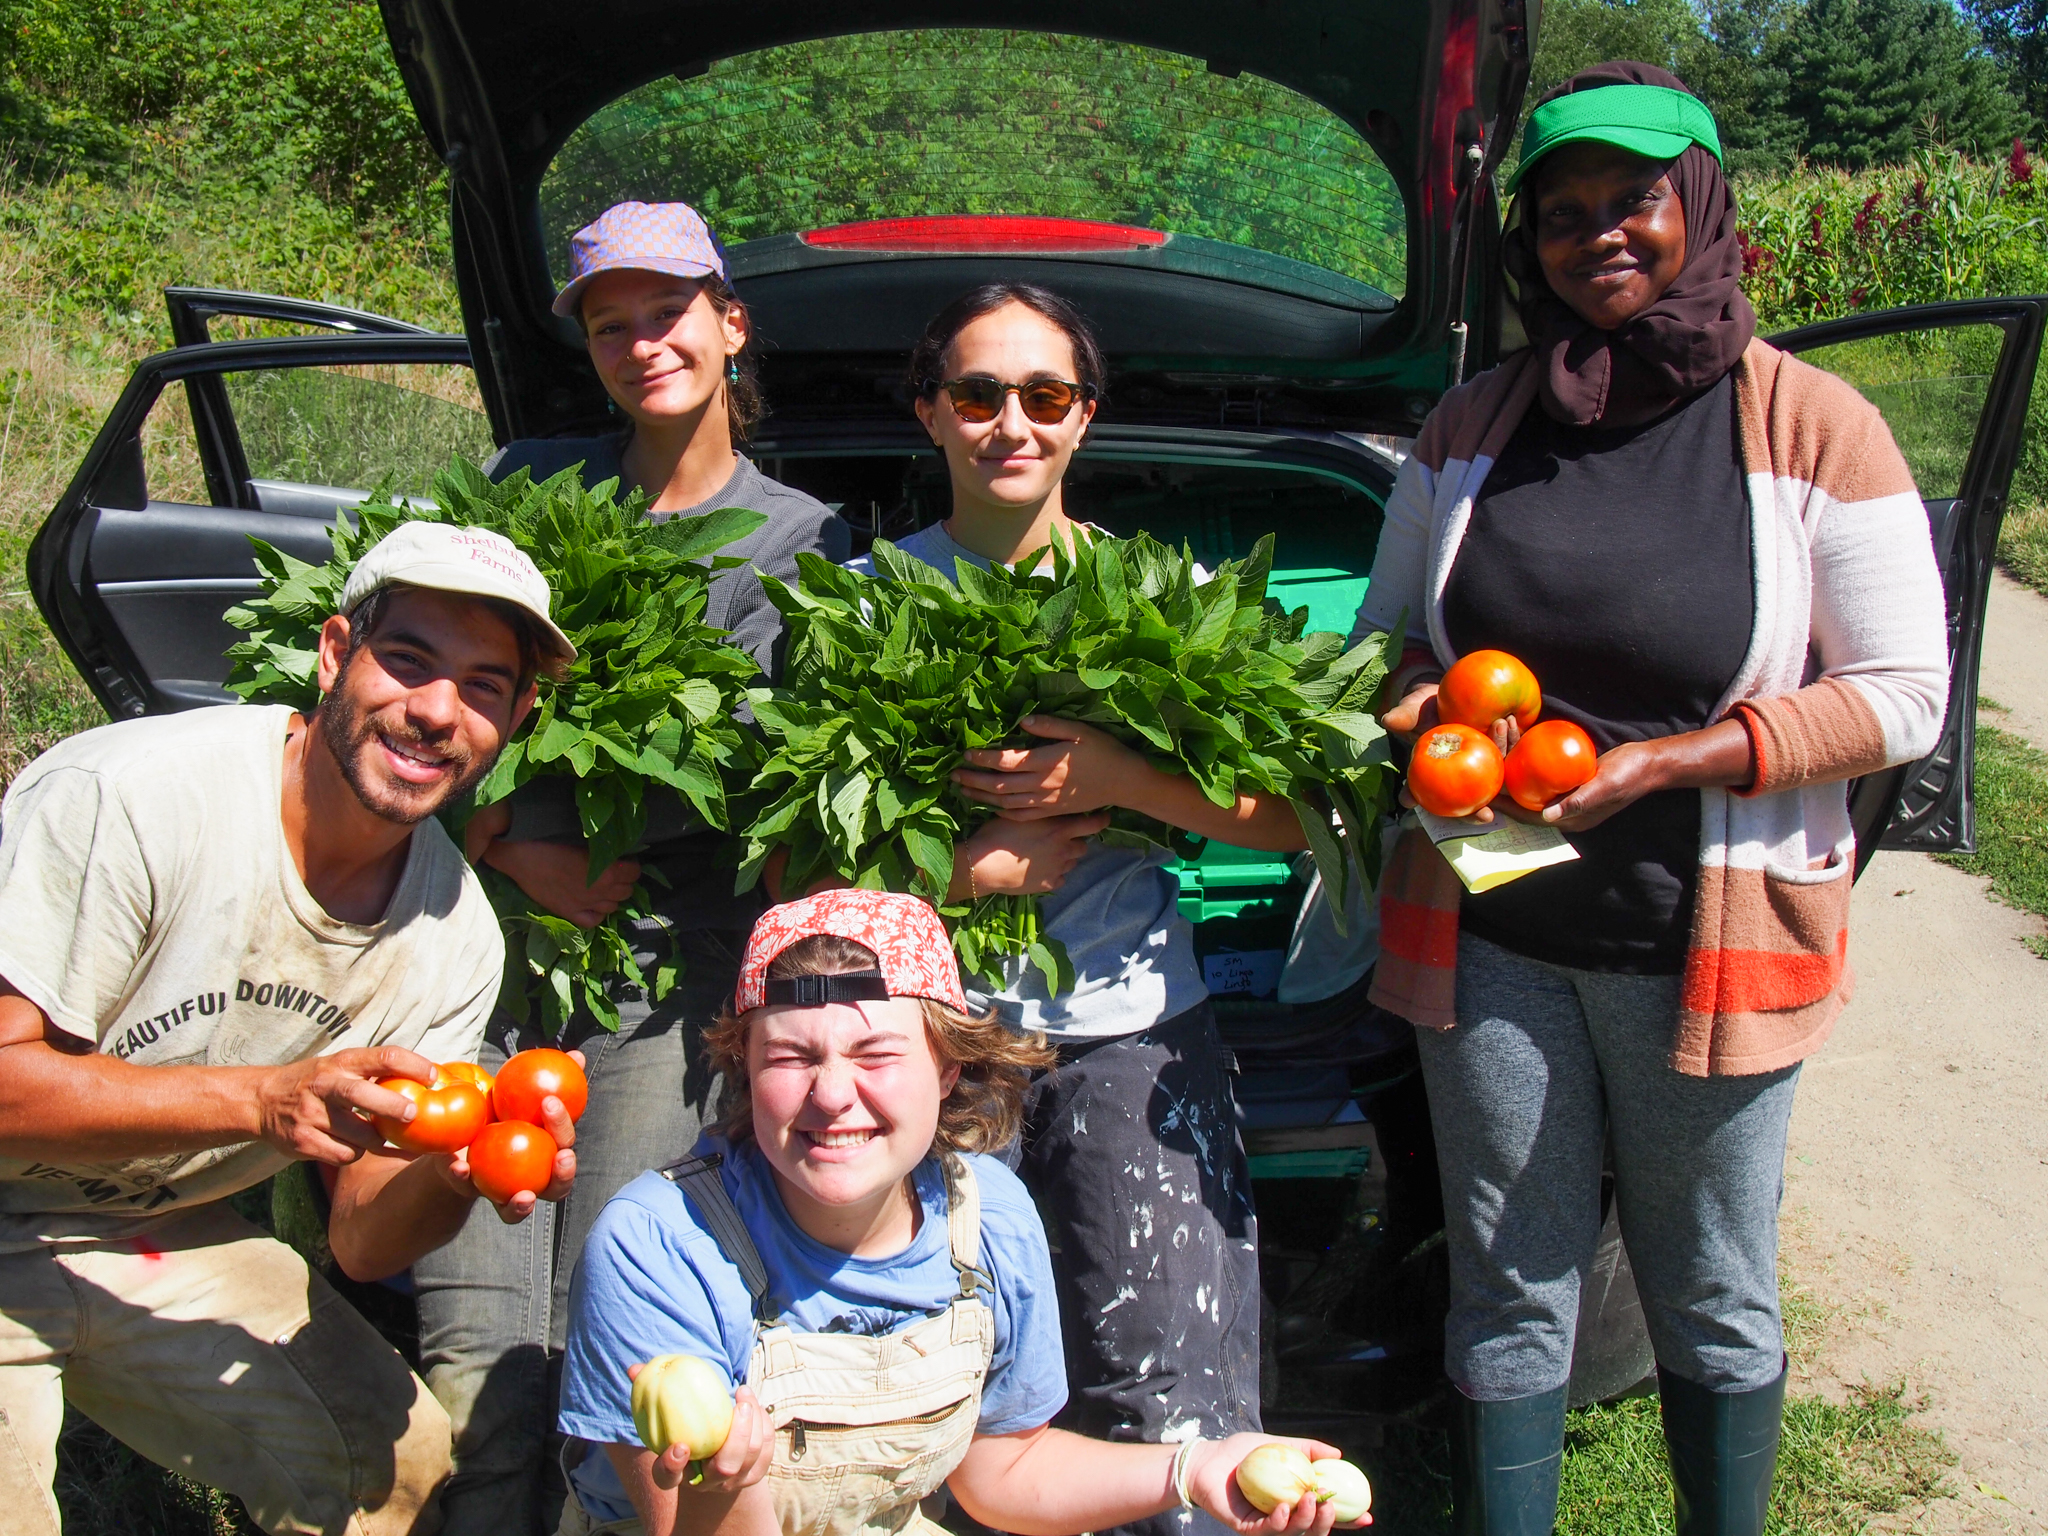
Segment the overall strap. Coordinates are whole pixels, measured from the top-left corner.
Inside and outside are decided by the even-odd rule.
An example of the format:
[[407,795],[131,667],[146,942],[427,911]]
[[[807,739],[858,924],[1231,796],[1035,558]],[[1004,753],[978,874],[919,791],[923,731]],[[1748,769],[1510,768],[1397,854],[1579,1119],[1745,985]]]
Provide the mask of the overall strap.
[[980,1253],[980,1210],[978,1185],[972,1170],[955,1152],[947,1151],[940,1156],[948,1197],[948,1228],[951,1261],[960,1280],[955,1302],[974,1300],[978,1292],[987,1291],[992,1301],[994,1294],[993,1278],[976,1263]]
[[705,1157],[689,1156],[655,1171],[678,1186],[689,1198],[726,1258],[738,1268],[751,1298],[756,1322],[772,1322],[775,1316],[769,1301],[769,1281],[766,1267],[719,1173],[724,1155],[715,1153]]

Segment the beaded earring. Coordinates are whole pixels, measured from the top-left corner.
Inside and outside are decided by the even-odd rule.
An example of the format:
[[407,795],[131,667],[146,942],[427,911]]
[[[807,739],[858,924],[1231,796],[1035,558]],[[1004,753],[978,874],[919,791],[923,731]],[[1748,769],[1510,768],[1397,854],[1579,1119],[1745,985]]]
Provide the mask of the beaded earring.
[[737,364],[736,356],[731,356],[728,361],[727,379],[729,384],[736,385],[740,382],[740,374]]

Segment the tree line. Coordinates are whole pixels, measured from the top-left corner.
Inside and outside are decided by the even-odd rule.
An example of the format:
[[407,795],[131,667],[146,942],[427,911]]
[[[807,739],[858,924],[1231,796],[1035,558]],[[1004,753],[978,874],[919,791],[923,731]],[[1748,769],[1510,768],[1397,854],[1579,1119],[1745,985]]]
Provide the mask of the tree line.
[[1715,111],[1731,171],[1775,171],[1803,160],[1855,169],[1904,162],[1917,146],[1944,145],[1980,157],[2006,154],[2015,138],[2037,143],[2048,126],[2048,0],[1548,0],[1543,4],[1529,103],[1577,69],[1605,58],[1630,58],[1667,67],[1691,84]]

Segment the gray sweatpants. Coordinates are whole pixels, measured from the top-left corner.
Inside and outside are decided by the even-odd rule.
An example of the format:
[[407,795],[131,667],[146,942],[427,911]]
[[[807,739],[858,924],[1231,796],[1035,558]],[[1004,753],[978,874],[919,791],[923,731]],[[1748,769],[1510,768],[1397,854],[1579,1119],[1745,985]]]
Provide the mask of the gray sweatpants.
[[1798,1067],[1754,1076],[1700,1079],[1677,1073],[1666,1059],[1679,1007],[1680,978],[1596,973],[1532,961],[1469,934],[1459,937],[1456,1028],[1416,1030],[1440,1160],[1451,1275],[1445,1370],[1468,1398],[1495,1402],[1545,1393],[1569,1380],[1580,1286],[1597,1243],[1604,1140],[1611,1134],[1619,1218],[1657,1359],[1664,1368],[1716,1391],[1749,1390],[1775,1381],[1783,1362],[1775,1257],[1786,1138]]

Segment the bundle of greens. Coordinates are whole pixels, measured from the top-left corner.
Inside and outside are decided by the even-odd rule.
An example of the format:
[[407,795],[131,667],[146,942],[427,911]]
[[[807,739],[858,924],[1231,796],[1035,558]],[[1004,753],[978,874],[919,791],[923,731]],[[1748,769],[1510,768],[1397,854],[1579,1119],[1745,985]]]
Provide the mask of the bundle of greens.
[[[434,483],[432,503],[408,504],[378,493],[332,529],[333,557],[316,567],[254,539],[263,592],[225,617],[249,636],[231,647],[229,688],[246,699],[310,710],[318,701],[316,644],[320,626],[336,611],[355,561],[403,520],[484,526],[507,536],[534,561],[553,589],[553,615],[579,652],[563,679],[541,679],[538,707],[466,806],[448,813],[457,836],[470,815],[539,776],[570,777],[594,878],[641,839],[649,784],[672,787],[714,829],[727,826],[726,781],[745,781],[755,762],[754,742],[733,716],[757,664],[702,621],[711,574],[744,562],[713,553],[762,524],[762,514],[732,507],[695,518],[648,523],[644,494],[614,499],[615,481],[587,492],[572,469],[536,485],[523,470],[494,486],[474,465],[459,460]],[[665,996],[678,975],[671,959],[649,980],[636,962],[621,924],[649,912],[645,888],[601,926],[587,931],[534,905],[506,878],[486,869],[486,884],[507,933],[507,978],[501,1001],[522,1021],[537,998],[546,1031],[553,1036],[579,1004],[615,1030],[619,1015],[607,988],[622,981]]]
[[[1073,984],[1066,954],[1040,927],[1037,897],[997,896],[962,904],[949,900],[955,844],[995,813],[956,791],[948,777],[969,748],[1040,743],[1017,732],[1022,717],[1039,713],[1092,723],[1196,781],[1209,801],[1229,807],[1240,793],[1284,794],[1293,801],[1340,923],[1353,861],[1377,877],[1377,818],[1391,803],[1395,780],[1371,702],[1400,646],[1399,636],[1375,636],[1347,652],[1335,633],[1304,634],[1308,610],[1285,611],[1266,594],[1273,539],[1198,584],[1193,558],[1148,538],[1087,540],[1074,549],[1053,548],[1051,572],[1039,574],[1040,554],[985,572],[962,560],[955,579],[879,540],[872,579],[800,554],[800,588],[763,580],[791,628],[785,687],[754,693],[754,713],[771,750],[755,782],[761,808],[745,831],[744,890],[777,849],[788,849],[784,885],[796,890],[823,876],[924,895],[946,914],[963,968],[1001,987],[1005,962],[1022,955],[1056,992]],[[1168,828],[1121,815],[1105,838],[1167,840]]]

